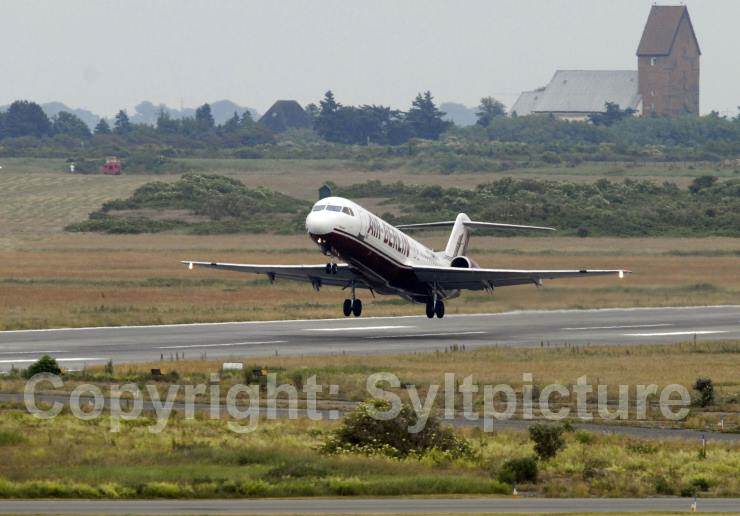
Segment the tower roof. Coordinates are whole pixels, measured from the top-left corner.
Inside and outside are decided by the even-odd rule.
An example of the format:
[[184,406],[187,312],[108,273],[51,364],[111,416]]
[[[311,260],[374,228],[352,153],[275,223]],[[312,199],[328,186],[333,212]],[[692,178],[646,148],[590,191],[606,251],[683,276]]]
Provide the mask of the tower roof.
[[672,48],[682,20],[685,16],[689,26],[692,37],[700,53],[698,42],[692,26],[687,7],[682,5],[676,6],[663,6],[653,5],[647,20],[637,51],[637,56],[666,55],[670,54]]

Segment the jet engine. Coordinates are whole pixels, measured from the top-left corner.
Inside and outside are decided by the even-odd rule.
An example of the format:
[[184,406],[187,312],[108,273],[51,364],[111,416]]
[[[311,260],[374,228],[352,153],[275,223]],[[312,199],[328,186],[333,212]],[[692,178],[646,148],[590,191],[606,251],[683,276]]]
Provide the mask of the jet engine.
[[472,259],[468,257],[464,256],[457,256],[450,262],[450,267],[458,268],[462,268],[475,269],[480,268],[479,264]]

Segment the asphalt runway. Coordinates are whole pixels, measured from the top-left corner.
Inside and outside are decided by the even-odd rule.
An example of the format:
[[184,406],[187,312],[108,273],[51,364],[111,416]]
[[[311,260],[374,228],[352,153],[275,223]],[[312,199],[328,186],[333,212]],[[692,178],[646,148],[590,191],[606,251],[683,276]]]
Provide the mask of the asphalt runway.
[[442,319],[428,319],[424,316],[342,318],[334,319],[96,328],[7,331],[0,333],[0,371],[16,367],[25,367],[45,353],[53,356],[65,367],[73,369],[112,360],[116,363],[154,361],[180,355],[189,358],[227,359],[271,355],[292,356],[330,354],[360,354],[414,352],[440,350],[455,345],[468,349],[485,346],[503,346],[624,345],[644,343],[670,343],[694,340],[740,339],[740,305],[706,307],[606,309],[590,310],[525,311],[492,314],[450,315]]
[[[443,513],[544,512],[627,512],[644,513],[652,511],[673,511],[689,512],[692,499],[663,497],[639,499],[629,498],[552,499],[532,498],[413,498],[409,499],[393,498],[361,499],[352,498],[330,499],[261,499],[225,500],[132,500],[128,501],[88,500],[35,500],[31,501],[5,500],[0,505],[0,514],[125,514],[140,515],[189,514],[324,514]],[[740,512],[740,499],[698,499],[697,504],[698,512]]]

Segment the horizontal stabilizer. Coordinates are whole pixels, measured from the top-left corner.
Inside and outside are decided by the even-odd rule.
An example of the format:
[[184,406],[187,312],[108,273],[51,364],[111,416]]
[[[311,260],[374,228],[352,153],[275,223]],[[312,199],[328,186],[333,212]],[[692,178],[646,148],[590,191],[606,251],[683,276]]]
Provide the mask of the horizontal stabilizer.
[[[487,222],[469,221],[464,221],[463,226],[473,229],[517,229],[528,230],[551,231],[556,231],[556,229],[548,227],[508,224]],[[443,221],[441,222],[422,223],[401,225],[395,226],[399,229],[431,229],[438,228],[453,227],[456,221]]]

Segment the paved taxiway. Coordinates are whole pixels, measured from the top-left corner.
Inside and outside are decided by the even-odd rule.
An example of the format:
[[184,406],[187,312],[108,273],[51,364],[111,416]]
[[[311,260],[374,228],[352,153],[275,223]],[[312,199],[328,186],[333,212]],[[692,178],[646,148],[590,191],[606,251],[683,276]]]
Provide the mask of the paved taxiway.
[[[617,499],[601,498],[578,499],[504,498],[428,498],[328,499],[198,500],[135,500],[126,501],[72,500],[39,500],[27,501],[5,500],[0,505],[0,514],[135,514],[139,515],[192,514],[307,514],[450,513],[535,512],[625,512],[674,511],[689,512],[691,499],[662,497],[641,499],[621,498]],[[740,499],[700,499],[697,503],[699,512],[737,512],[740,508]]]
[[88,364],[102,363],[110,359],[116,362],[154,361],[179,354],[189,358],[223,358],[274,355],[359,354],[441,350],[452,345],[464,345],[467,349],[485,346],[551,346],[595,344],[618,345],[658,342],[667,343],[693,340],[740,339],[740,306],[717,306],[711,307],[530,311],[467,315],[450,315],[441,320],[419,316],[255,322],[100,328],[0,331],[0,370],[26,366],[43,354],[52,355],[66,367],[75,368]]

